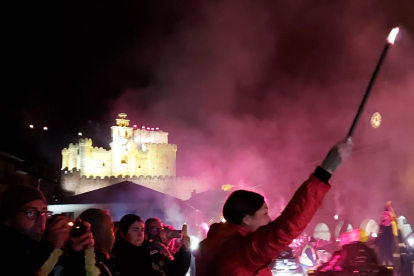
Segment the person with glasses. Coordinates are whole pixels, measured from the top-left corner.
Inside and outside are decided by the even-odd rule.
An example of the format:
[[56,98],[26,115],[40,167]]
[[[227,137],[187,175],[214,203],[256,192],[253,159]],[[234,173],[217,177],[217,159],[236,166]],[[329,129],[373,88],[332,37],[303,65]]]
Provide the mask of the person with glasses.
[[[69,240],[73,249],[77,251],[84,250],[93,246],[93,240],[92,235],[87,233],[82,239],[70,239],[69,217],[61,216],[56,219],[46,228],[46,221],[52,214],[47,208],[47,202],[42,192],[37,189],[31,187],[17,186],[11,186],[4,191],[0,199],[0,261],[2,265],[0,272],[1,275],[53,275],[53,270],[63,252],[61,249]],[[90,275],[98,275],[92,269]],[[86,267],[85,260],[82,260],[84,266]],[[3,274],[6,270],[8,274]]]
[[189,237],[183,233],[178,251],[174,252],[170,248],[171,243],[177,242],[176,238],[171,238],[168,233],[174,232],[175,230],[172,226],[166,225],[158,218],[148,218],[145,223],[145,232],[149,242],[148,247],[151,252],[156,252],[161,253],[156,256],[164,256],[161,261],[156,260],[155,263],[166,263],[166,275],[183,276],[188,272],[191,264],[191,253],[190,248],[191,242]]

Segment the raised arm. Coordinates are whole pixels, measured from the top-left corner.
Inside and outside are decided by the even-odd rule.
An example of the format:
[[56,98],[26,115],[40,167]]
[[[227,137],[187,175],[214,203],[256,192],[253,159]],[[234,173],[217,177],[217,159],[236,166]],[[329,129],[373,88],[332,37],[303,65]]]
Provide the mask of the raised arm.
[[329,173],[318,167],[306,182],[302,184],[279,217],[275,220],[266,225],[261,227],[256,231],[241,240],[243,249],[240,253],[240,258],[246,269],[250,271],[255,271],[269,264],[273,259],[277,258],[282,251],[286,249],[291,242],[303,232],[321,204],[326,194],[330,190],[330,185],[321,181],[329,179],[330,175]]
[[273,259],[277,258],[282,251],[286,249],[291,242],[303,232],[321,205],[326,194],[330,190],[329,180],[331,175],[350,154],[352,150],[352,141],[350,137],[340,142],[331,149],[319,168],[318,166],[315,171],[308,180],[303,183],[296,192],[282,213],[280,217],[266,225],[259,228],[253,233],[246,236],[240,239],[241,249],[237,254],[241,264],[249,271],[253,272],[268,265]]

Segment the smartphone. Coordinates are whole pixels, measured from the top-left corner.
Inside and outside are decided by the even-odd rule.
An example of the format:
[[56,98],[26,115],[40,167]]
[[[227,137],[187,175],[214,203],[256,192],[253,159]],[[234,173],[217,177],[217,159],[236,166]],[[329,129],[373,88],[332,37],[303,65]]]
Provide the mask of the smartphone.
[[85,225],[81,222],[70,222],[67,224],[71,227],[70,236],[70,237],[75,238],[82,236],[86,231],[87,230]]
[[167,237],[168,239],[177,238],[181,238],[182,231],[180,230],[171,230],[167,232]]

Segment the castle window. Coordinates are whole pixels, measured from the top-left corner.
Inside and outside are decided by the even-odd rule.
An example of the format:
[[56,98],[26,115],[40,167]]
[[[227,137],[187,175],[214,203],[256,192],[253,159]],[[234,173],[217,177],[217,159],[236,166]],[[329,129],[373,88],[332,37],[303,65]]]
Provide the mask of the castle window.
[[105,163],[103,163],[103,166],[105,166]]
[[166,169],[169,169],[169,167],[166,167]]
[[139,165],[138,167],[140,170],[141,166],[141,165]]
[[122,159],[121,162],[123,164],[127,164],[127,163],[125,159]]
[[128,133],[129,132],[125,131],[125,137],[128,138]]

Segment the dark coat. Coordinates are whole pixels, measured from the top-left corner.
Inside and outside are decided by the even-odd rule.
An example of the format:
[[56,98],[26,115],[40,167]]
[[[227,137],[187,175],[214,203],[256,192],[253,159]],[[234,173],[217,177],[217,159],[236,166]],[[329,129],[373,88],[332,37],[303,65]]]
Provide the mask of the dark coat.
[[[173,254],[162,244],[157,242],[152,242],[148,244],[148,248],[150,252],[153,267],[158,267],[163,270],[164,270],[167,276],[184,276],[188,271],[190,267],[191,263],[191,252],[186,250],[182,246],[177,253]],[[165,253],[163,254],[162,252],[166,252],[167,250],[168,258]]]
[[51,256],[52,252],[56,252],[54,247],[51,246],[44,242],[40,242],[32,240],[26,236],[15,230],[0,223],[0,256],[2,271],[1,275],[22,275],[26,276],[37,275],[41,268]]
[[156,271],[152,268],[151,263],[151,257],[149,253],[148,247],[148,242],[144,242],[141,246],[136,246],[129,243],[122,238],[118,237],[116,240],[111,254],[116,257],[117,261],[117,266],[120,276],[141,276],[139,275],[148,276],[153,276],[157,275]]
[[146,276],[184,276],[187,272],[189,268],[191,260],[191,253],[182,249],[170,258],[161,253],[162,249],[166,248],[160,248],[161,244],[144,241],[141,246],[134,246],[123,239],[119,237],[115,242],[112,253],[117,259],[117,268],[120,273],[120,276],[137,276],[141,275]]

